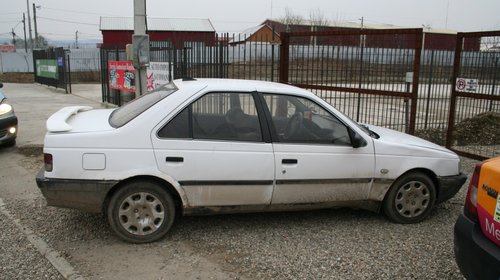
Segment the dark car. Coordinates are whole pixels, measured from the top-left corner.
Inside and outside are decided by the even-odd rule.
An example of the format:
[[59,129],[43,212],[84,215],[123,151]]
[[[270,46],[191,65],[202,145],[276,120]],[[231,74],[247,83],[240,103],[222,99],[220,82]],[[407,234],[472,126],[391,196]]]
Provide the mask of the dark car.
[[[0,145],[12,146],[15,145],[16,138],[17,134],[17,130],[18,120],[15,114],[12,106],[7,102],[7,98],[4,96],[2,91],[0,90]],[[4,87],[0,81],[0,89]]]
[[500,166],[500,156],[477,164],[472,178],[469,187],[463,212],[459,217],[455,225],[454,234],[454,243],[455,257],[458,265],[461,271],[467,279],[496,280],[500,279]]

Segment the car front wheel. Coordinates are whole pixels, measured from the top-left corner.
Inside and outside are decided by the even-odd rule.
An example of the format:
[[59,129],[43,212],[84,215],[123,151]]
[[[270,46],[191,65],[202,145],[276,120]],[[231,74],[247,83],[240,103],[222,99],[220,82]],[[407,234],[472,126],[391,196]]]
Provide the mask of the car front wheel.
[[390,220],[399,223],[416,223],[421,221],[429,215],[436,201],[436,187],[432,180],[425,174],[418,172],[413,172],[404,175],[397,179],[391,187],[384,202],[384,211]]
[[135,243],[146,243],[155,241],[163,238],[173,224],[175,213],[174,203],[171,196],[166,190],[156,183],[145,181],[140,182],[130,182],[121,187],[112,197],[108,205],[107,212],[108,221],[112,229],[119,237],[128,242]]

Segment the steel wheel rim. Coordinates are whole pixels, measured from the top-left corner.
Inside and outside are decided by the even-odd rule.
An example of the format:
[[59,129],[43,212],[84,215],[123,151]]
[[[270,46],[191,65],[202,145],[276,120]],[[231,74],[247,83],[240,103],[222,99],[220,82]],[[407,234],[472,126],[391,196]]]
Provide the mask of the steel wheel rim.
[[151,234],[157,231],[165,221],[165,209],[162,202],[158,198],[158,197],[150,193],[144,192],[139,192],[127,196],[121,203],[118,212],[118,216],[120,224],[126,231],[134,235],[142,236]]
[[413,218],[418,216],[425,212],[425,210],[429,207],[430,199],[430,193],[429,188],[425,183],[418,181],[410,181],[403,185],[398,191],[395,197],[395,205],[396,209],[401,216],[408,218]]

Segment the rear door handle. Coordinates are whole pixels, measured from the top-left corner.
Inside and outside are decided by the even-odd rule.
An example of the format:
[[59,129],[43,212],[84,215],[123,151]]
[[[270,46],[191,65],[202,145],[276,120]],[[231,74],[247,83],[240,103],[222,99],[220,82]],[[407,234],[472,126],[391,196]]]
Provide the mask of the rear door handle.
[[172,162],[179,163],[183,162],[184,158],[183,160],[183,157],[166,157],[166,162]]
[[296,159],[282,159],[282,164],[297,164],[298,162],[298,160]]

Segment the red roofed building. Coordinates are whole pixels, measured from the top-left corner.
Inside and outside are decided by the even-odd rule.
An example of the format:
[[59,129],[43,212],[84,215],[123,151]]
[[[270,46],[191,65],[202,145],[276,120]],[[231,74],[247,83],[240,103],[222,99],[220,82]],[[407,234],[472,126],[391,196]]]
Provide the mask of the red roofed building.
[[[165,18],[147,18],[147,29],[146,33],[149,34],[151,42],[158,41],[169,41],[177,48],[182,48],[186,42],[200,42],[210,46],[216,44],[216,34],[213,26],[209,19]],[[126,43],[131,45],[134,26],[133,17],[100,17],[100,30],[103,36],[103,48],[125,48]]]

